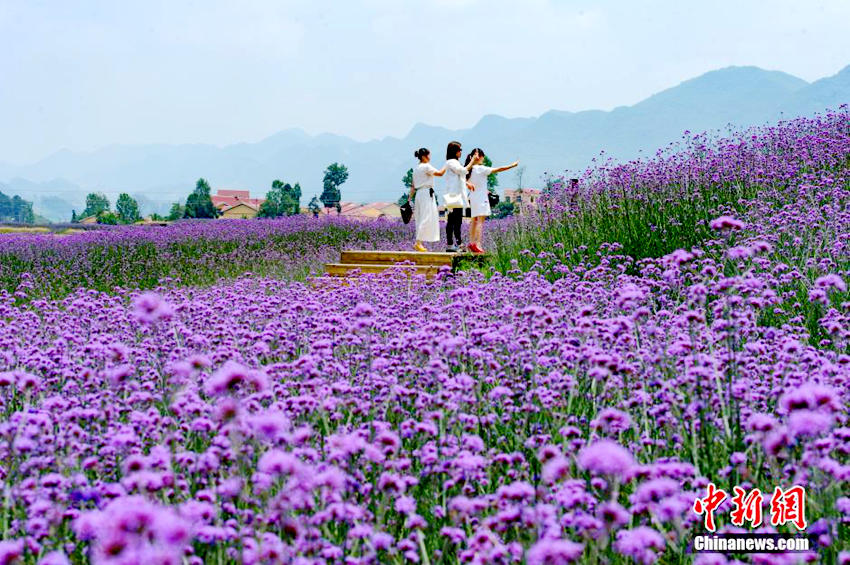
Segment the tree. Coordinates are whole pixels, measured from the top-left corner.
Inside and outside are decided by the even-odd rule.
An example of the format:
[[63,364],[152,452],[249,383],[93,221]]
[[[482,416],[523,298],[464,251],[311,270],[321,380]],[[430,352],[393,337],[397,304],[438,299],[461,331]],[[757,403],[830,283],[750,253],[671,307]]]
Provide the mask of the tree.
[[174,221],[184,217],[185,213],[185,207],[178,202],[174,202],[172,206],[166,219],[170,221]]
[[140,219],[138,202],[126,193],[121,193],[116,203],[116,209],[117,215],[121,223],[128,224],[136,222]]
[[398,205],[402,206],[409,202],[409,191],[413,184],[413,169],[409,168],[402,180],[403,183],[407,190],[403,194],[397,201]]
[[209,185],[205,179],[201,178],[197,181],[194,191],[188,196],[184,212],[184,217],[189,218],[216,218],[219,214],[219,210],[213,205],[210,194],[211,190]]
[[317,218],[319,214],[321,207],[319,200],[316,196],[313,196],[308,205],[308,208],[315,218]]
[[299,183],[296,182],[294,186],[290,186],[288,194],[292,202],[289,215],[295,215],[300,214],[301,210],[300,202],[302,194],[302,190]]
[[0,221],[13,221],[12,214],[12,200],[8,196],[1,192],[0,193]]
[[261,206],[257,216],[269,218],[295,215],[300,213],[300,200],[302,193],[300,185],[297,183],[293,186],[288,183],[284,183],[278,179],[272,182],[272,188],[266,195],[266,199]]
[[[494,188],[498,186],[498,180],[496,174],[489,174],[487,180],[487,187],[489,192],[494,192]],[[485,155],[483,161],[483,165],[491,168],[493,164],[489,157]]]
[[492,216],[495,218],[504,218],[513,215],[515,211],[515,206],[513,202],[500,201],[492,211]]
[[340,203],[341,199],[341,195],[339,187],[347,180],[349,173],[346,166],[335,162],[327,167],[324,173],[323,184],[323,190],[320,199],[326,208],[336,207],[339,214],[341,211]]
[[13,222],[32,224],[35,220],[35,216],[32,210],[32,204],[19,196],[15,195],[11,198],[0,191],[0,221]]
[[114,213],[108,210],[104,210],[97,214],[97,223],[100,224],[111,225],[115,225],[119,224],[120,220],[118,216]]
[[108,198],[102,193],[89,193],[86,197],[86,207],[82,214],[82,217],[97,216],[102,212],[110,210],[110,204]]
[[521,166],[516,169],[515,176],[517,180],[517,189],[523,188],[523,178],[526,170],[526,166]]
[[73,208],[72,210],[71,223],[78,223],[78,219],[76,213],[76,212]]

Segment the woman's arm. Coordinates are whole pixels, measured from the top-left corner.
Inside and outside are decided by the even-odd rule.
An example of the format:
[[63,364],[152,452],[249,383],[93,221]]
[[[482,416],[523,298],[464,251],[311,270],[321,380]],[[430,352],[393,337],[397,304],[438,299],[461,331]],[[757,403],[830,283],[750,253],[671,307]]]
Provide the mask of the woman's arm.
[[444,175],[446,171],[446,167],[445,164],[443,168],[432,173],[434,177],[435,176],[440,177]]
[[466,182],[466,184],[467,188],[471,191],[475,191],[475,189],[474,185],[470,182]]
[[494,174],[509,170],[513,168],[518,166],[518,161],[515,161],[515,162],[507,166],[493,168],[492,173],[490,174]]

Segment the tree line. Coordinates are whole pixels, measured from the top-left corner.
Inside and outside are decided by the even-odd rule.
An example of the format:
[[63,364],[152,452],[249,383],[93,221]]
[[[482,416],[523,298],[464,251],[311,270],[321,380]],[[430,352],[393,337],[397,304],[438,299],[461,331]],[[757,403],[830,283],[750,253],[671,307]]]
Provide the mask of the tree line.
[[9,196],[0,191],[0,222],[8,222],[32,224],[35,220],[31,202],[22,199],[19,195]]
[[79,216],[76,210],[72,210],[71,222],[76,223],[86,218],[93,217],[97,223],[110,225],[125,224],[133,223],[141,219],[138,202],[127,193],[121,193],[116,202],[115,211],[112,211],[110,202],[106,194],[97,192],[86,195],[86,207]]
[[[73,209],[71,222],[75,223],[93,216],[96,222],[102,224],[131,224],[141,219],[138,202],[127,193],[120,194],[113,212],[109,198],[100,191],[87,194],[85,209],[79,214]],[[187,218],[218,218],[222,213],[212,202],[211,187],[206,179],[200,178],[184,203],[178,202],[173,203],[167,216],[152,214],[150,219],[172,221]],[[302,189],[299,183],[290,184],[275,178],[256,216],[263,218],[272,218],[299,214],[301,210]],[[341,191],[340,187],[348,178],[348,169],[344,164],[332,163],[325,171],[323,181],[323,191],[320,197],[313,196],[306,208],[317,217],[322,207],[340,210]],[[33,222],[32,205],[16,196],[12,200],[0,191],[0,221]]]
[[[301,212],[302,189],[299,182],[292,184],[276,178],[271,184],[271,188],[266,194],[265,201],[260,205],[257,216],[261,218],[272,218],[295,215]],[[213,205],[210,184],[202,177],[197,182],[194,191],[188,196],[185,205],[175,201],[166,220],[175,220],[183,218],[216,218],[222,213]],[[341,191],[340,187],[348,178],[348,169],[344,164],[333,163],[325,169],[323,180],[323,191],[320,197],[313,196],[306,208],[316,217],[323,206],[328,209],[336,208],[340,212]]]

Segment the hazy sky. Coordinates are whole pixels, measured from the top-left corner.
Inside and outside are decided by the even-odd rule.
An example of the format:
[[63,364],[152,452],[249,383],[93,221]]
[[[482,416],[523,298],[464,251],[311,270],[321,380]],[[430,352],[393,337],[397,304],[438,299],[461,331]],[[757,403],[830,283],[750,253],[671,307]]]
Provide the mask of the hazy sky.
[[626,105],[706,71],[730,65],[751,65],[785,71],[810,81],[833,74],[850,62],[850,0],[575,1],[567,0],[340,0],[335,2],[274,0],[101,0],[0,0],[0,161],[23,164],[63,148],[87,150],[114,143],[193,142],[223,144],[260,139],[282,129],[300,127],[311,133],[328,131],[362,139],[405,135],[417,121],[459,129],[471,126],[484,114],[495,113],[511,117],[537,115],[551,109],[576,110]]

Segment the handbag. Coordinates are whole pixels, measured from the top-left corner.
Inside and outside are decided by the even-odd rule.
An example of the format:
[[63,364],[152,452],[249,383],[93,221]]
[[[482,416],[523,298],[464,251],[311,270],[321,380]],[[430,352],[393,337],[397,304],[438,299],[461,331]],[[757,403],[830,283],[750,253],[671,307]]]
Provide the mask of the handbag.
[[409,201],[400,207],[401,218],[404,224],[408,224],[413,216],[413,210],[411,206]]
[[446,193],[444,196],[444,201],[445,207],[450,209],[457,208],[462,208],[464,205],[463,197],[461,193]]
[[500,199],[499,195],[494,192],[488,192],[488,197],[489,205],[492,207],[498,206]]

